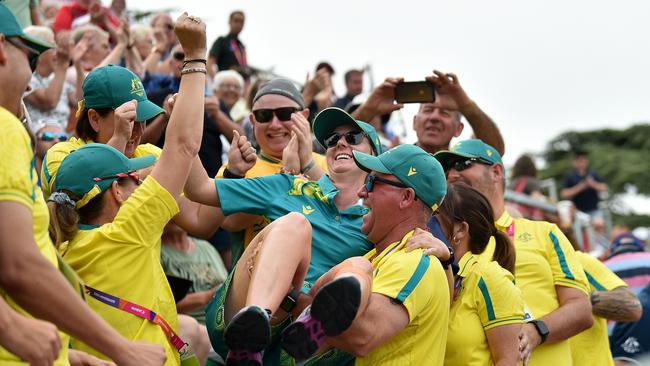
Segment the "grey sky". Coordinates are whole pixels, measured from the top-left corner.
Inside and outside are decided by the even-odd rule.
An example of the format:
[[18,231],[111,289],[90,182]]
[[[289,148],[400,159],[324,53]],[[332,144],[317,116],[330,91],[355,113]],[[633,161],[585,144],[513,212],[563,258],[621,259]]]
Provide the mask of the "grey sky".
[[[208,43],[227,32],[227,18],[230,11],[241,8],[246,14],[246,23],[241,38],[248,48],[250,64],[263,68],[273,67],[276,72],[301,81],[319,60],[329,60],[336,69],[336,93],[343,94],[342,74],[349,68],[372,64],[375,81],[380,82],[387,76],[403,76],[408,80],[420,80],[434,68],[457,73],[468,94],[497,122],[505,138],[507,152],[504,160],[510,165],[523,151],[540,152],[551,137],[569,129],[584,130],[606,127],[623,128],[640,121],[650,121],[650,109],[647,102],[650,79],[649,23],[650,3],[639,1],[608,2],[600,1],[392,1],[388,2],[368,1],[239,1],[217,2],[210,1],[130,0],[129,8],[146,9],[175,7],[203,17],[208,23]],[[415,109],[409,108],[403,113],[409,127]]]

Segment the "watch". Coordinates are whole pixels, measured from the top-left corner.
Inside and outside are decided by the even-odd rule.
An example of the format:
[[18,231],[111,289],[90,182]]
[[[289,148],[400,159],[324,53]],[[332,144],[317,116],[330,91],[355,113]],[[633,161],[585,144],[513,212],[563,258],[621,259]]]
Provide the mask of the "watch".
[[541,340],[540,344],[543,344],[546,340],[548,336],[549,332],[548,328],[544,321],[540,319],[535,319],[528,322],[531,323],[535,326],[536,331],[537,331],[541,338]]

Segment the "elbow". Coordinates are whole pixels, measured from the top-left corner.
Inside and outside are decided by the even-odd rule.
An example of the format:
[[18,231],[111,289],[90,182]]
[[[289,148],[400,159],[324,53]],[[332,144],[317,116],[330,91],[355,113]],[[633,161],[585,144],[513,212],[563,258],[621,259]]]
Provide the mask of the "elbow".
[[640,320],[643,314],[643,309],[638,299],[635,299],[634,304],[633,304],[625,315],[626,315],[625,319],[622,321],[631,322],[636,322]]
[[365,357],[371,353],[376,347],[373,341],[373,337],[370,335],[364,335],[356,337],[348,343],[347,351],[351,352],[354,356],[359,358],[361,357]]
[[200,138],[199,140],[192,138],[190,136],[177,140],[177,145],[178,147],[177,152],[180,156],[184,156],[192,159],[198,155],[200,149],[201,143]]
[[29,272],[27,268],[18,261],[12,261],[9,263],[2,263],[2,271],[0,271],[0,286],[10,295],[15,295],[26,288],[26,274]]

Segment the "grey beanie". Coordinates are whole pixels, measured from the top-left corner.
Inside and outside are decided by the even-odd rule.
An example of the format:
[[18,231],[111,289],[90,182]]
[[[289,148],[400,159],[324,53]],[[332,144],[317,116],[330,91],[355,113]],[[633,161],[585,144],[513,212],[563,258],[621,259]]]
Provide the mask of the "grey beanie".
[[257,92],[253,100],[253,104],[260,98],[265,95],[271,94],[275,94],[284,96],[294,101],[299,105],[300,109],[304,109],[304,100],[301,93],[298,90],[292,81],[282,78],[275,78],[262,85],[262,86]]

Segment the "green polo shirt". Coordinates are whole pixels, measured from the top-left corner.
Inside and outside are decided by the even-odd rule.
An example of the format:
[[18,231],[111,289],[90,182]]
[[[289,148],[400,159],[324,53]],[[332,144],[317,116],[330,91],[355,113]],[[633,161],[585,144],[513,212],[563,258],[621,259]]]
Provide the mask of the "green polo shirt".
[[339,211],[334,203],[334,199],[339,191],[326,174],[317,182],[308,181],[302,178],[284,174],[273,175],[247,179],[216,179],[215,183],[220,199],[222,209],[225,215],[242,212],[263,216],[272,221],[291,212],[300,212],[308,219],[312,226],[312,249],[310,266],[305,280],[312,284],[322,275],[334,266],[351,257],[364,255],[374,247],[360,230],[363,216],[369,210],[360,204]]

